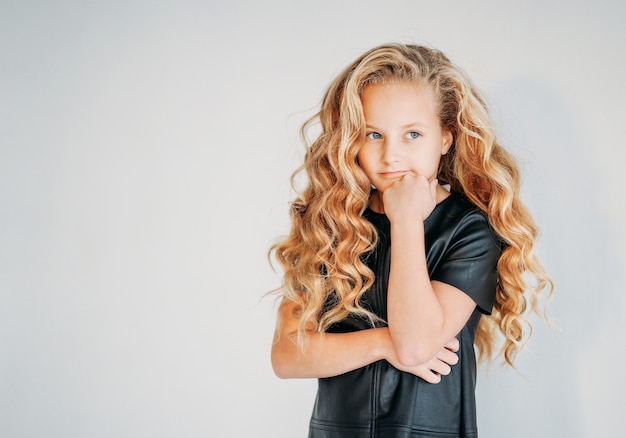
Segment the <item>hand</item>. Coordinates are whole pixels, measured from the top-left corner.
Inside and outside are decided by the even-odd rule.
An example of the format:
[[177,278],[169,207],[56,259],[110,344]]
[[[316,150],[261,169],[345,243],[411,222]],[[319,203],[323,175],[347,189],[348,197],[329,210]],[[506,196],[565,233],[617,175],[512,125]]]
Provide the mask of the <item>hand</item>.
[[451,371],[451,366],[458,363],[458,356],[456,353],[459,349],[459,341],[454,337],[434,358],[422,364],[412,367],[408,367],[401,365],[398,361],[391,358],[392,360],[387,359],[390,364],[399,370],[410,373],[421,378],[427,382],[432,384],[436,384],[440,382],[443,375],[448,375]]
[[384,192],[382,197],[385,213],[391,221],[403,219],[413,220],[418,219],[425,220],[430,214],[436,206],[436,191],[438,183],[436,179],[429,181],[425,176],[417,174],[413,172],[409,172],[396,181]]

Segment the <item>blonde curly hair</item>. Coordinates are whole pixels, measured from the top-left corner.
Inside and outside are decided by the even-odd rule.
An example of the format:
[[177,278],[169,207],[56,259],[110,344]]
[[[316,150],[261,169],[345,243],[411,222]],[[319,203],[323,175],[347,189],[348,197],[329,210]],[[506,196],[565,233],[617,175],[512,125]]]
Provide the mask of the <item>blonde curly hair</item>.
[[347,67],[331,84],[325,95],[319,112],[302,126],[303,139],[312,125],[320,124],[321,131],[315,140],[307,144],[304,162],[292,175],[292,184],[298,175],[306,172],[307,184],[290,206],[291,228],[288,236],[271,247],[270,251],[285,271],[280,290],[285,301],[296,302],[298,310],[298,339],[302,344],[306,328],[314,326],[322,332],[351,313],[361,315],[375,325],[379,319],[361,306],[360,297],[374,282],[374,274],[363,262],[363,256],[375,247],[377,240],[376,230],[362,215],[369,202],[370,182],[357,163],[357,154],[365,136],[365,126],[361,97],[364,88],[371,84],[406,82],[432,87],[438,103],[441,127],[453,134],[453,146],[441,160],[438,176],[439,182],[450,186],[452,191],[464,193],[475,205],[486,213],[493,228],[507,245],[498,262],[499,279],[492,315],[481,318],[475,340],[481,359],[492,359],[495,347],[501,337],[501,352],[506,363],[512,365],[516,355],[533,330],[526,316],[530,311],[538,312],[539,294],[547,287],[552,295],[553,283],[533,251],[538,234],[537,225],[520,199],[520,174],[514,158],[497,143],[486,104],[471,80],[440,51],[418,45],[388,44],[370,49]]

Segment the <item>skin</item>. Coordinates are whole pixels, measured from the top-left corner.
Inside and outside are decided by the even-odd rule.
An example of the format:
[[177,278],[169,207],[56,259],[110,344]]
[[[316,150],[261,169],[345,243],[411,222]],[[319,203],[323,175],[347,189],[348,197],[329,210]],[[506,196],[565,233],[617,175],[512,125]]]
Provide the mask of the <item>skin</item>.
[[298,321],[295,303],[284,301],[279,308],[279,324],[276,329],[272,351],[272,364],[276,375],[282,378],[301,377],[332,377],[383,359],[402,371],[409,372],[431,383],[437,383],[450,372],[450,366],[457,363],[458,340],[454,338],[469,318],[476,304],[463,292],[449,285],[430,281],[426,267],[423,223],[435,206],[450,194],[437,183],[436,176],[440,157],[448,151],[453,137],[441,129],[437,115],[437,106],[431,89],[406,83],[368,85],[363,92],[362,102],[368,132],[358,154],[359,164],[377,190],[372,195],[370,206],[373,210],[386,214],[391,222],[392,258],[388,294],[388,327],[339,334],[327,333],[322,335],[313,327],[307,327],[305,348],[301,349],[295,343]]
[[458,339],[453,339],[433,357],[418,365],[406,366],[401,363],[395,351],[388,327],[364,330],[348,333],[328,333],[322,334],[316,331],[314,327],[307,327],[305,348],[301,349],[296,342],[296,334],[298,322],[296,314],[296,305],[292,302],[284,301],[279,308],[279,316],[282,323],[277,327],[271,353],[272,366],[276,375],[281,378],[316,378],[333,377],[383,359],[398,369],[415,375],[430,383],[440,383],[442,375],[447,375],[452,371],[450,367],[458,362],[458,357],[455,352],[459,349]]
[[367,129],[366,139],[358,154],[359,164],[377,190],[372,197],[371,208],[386,214],[391,224],[391,264],[388,291],[388,320],[390,335],[399,360],[405,366],[417,365],[433,357],[453,337],[461,330],[475,309],[475,302],[459,289],[441,282],[431,281],[427,270],[424,241],[424,222],[436,205],[450,194],[439,185],[436,176],[441,156],[447,152],[452,142],[452,134],[441,128],[433,89],[409,83],[391,83],[367,86],[363,93],[362,100]]

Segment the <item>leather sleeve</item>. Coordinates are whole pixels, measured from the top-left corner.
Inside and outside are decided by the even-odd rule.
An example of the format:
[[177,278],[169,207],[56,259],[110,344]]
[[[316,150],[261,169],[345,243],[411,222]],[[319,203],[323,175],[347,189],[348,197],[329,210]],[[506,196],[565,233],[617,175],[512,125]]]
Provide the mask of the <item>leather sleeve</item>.
[[436,269],[431,275],[431,279],[452,285],[470,296],[476,303],[480,311],[485,314],[491,314],[498,278],[497,263],[502,252],[502,246],[499,239],[490,226],[486,218],[479,211],[474,211],[462,219],[455,230],[450,243]]

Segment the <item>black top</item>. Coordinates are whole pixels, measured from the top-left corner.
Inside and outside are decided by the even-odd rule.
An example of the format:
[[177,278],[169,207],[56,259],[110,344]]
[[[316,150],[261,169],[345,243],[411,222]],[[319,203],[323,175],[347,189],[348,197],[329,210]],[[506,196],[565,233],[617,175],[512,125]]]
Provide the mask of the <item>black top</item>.
[[[385,359],[335,377],[319,379],[317,396],[310,424],[310,438],[425,437],[477,437],[475,399],[476,363],[473,341],[481,313],[490,314],[493,304],[497,280],[496,266],[502,250],[501,242],[489,225],[486,216],[462,195],[454,193],[437,205],[425,222],[425,241],[428,271],[431,278],[454,286],[469,295],[478,306],[458,336],[460,342],[459,363],[452,367],[452,372],[437,384],[430,384],[411,374],[396,370]],[[377,246],[366,258],[366,262],[376,276],[374,284],[363,296],[363,305],[384,320],[387,320],[387,288],[390,265],[390,223],[386,216],[367,209],[363,216],[377,228],[379,240]],[[357,316],[350,316],[331,327],[328,332],[342,333],[371,328],[369,321]]]

